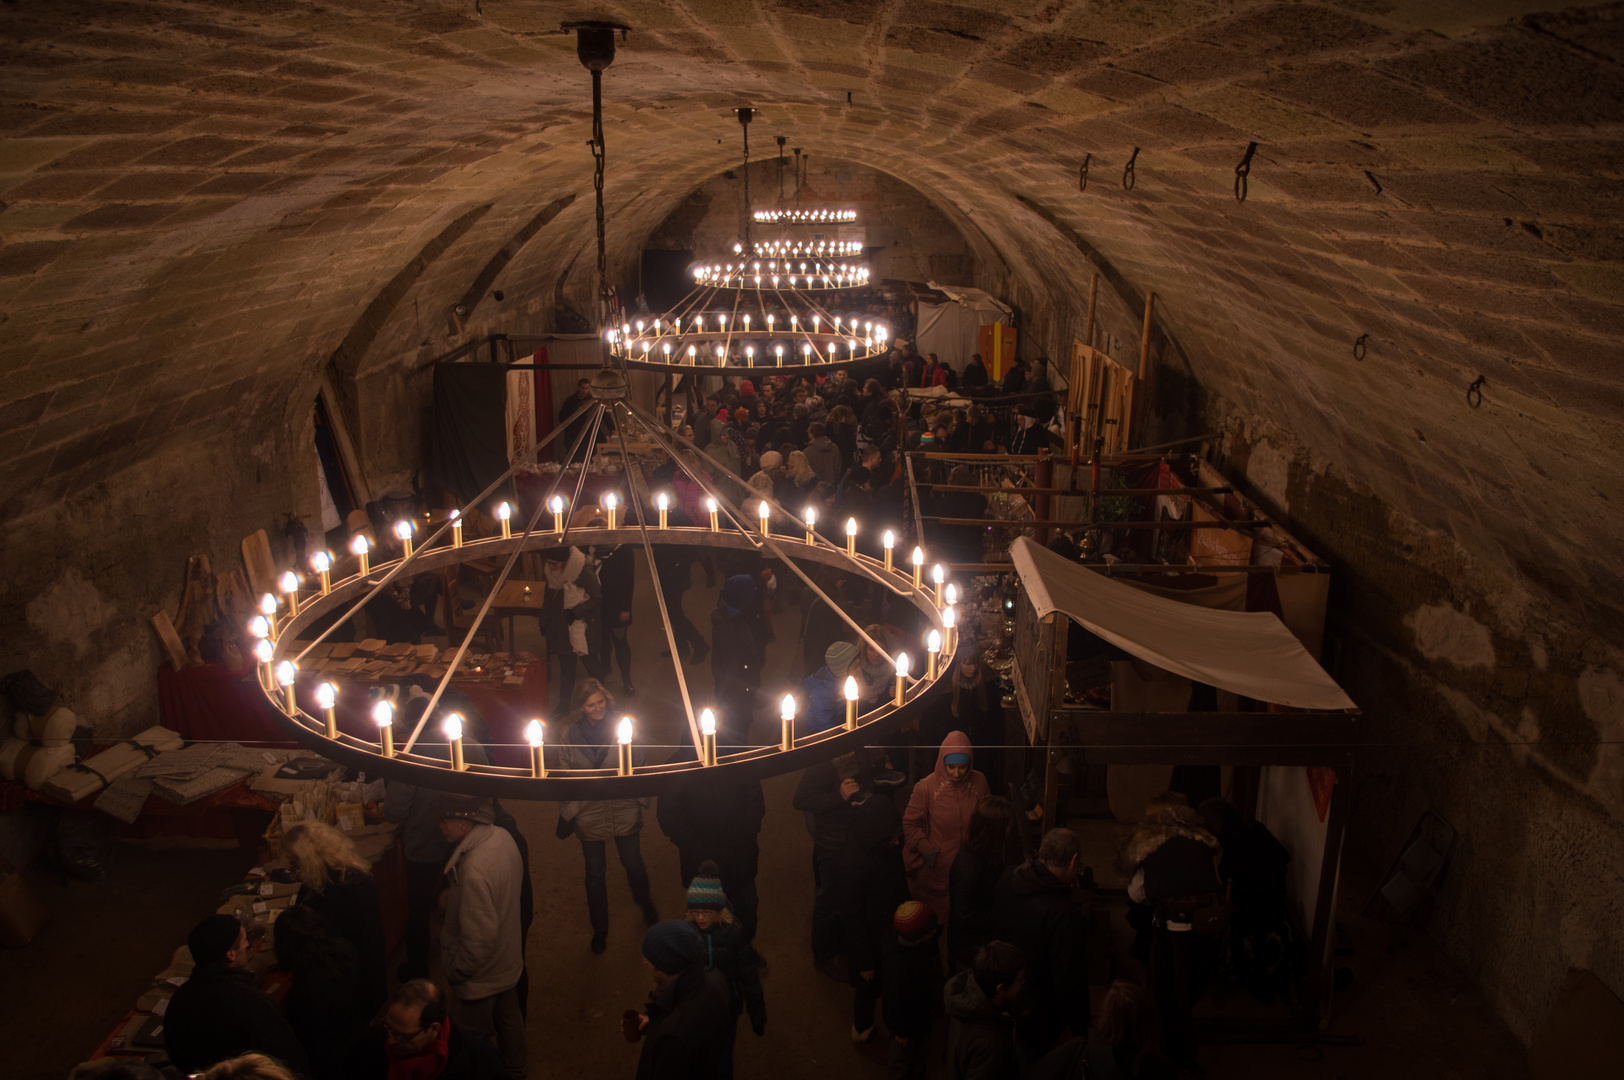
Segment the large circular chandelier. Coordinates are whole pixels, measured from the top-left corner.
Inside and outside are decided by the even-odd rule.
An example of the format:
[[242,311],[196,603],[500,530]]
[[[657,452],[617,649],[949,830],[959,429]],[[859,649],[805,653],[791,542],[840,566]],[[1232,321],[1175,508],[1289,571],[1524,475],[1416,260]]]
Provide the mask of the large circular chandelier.
[[[696,772],[758,778],[783,773],[886,739],[921,709],[949,675],[956,631],[955,591],[940,565],[927,569],[925,553],[917,547],[905,558],[887,531],[881,559],[857,553],[858,522],[845,522],[843,547],[817,533],[815,514],[752,495],[744,505],[729,500],[713,478],[691,467],[679,451],[697,448],[625,400],[625,373],[605,367],[593,378],[593,398],[423,541],[414,544],[411,522],[396,526],[404,547],[401,559],[370,565],[364,539],[357,544],[347,576],[335,578],[336,562],[329,552],[314,555],[315,584],[285,573],[281,601],[268,593],[251,628],[258,637],[256,676],[278,722],[302,745],[356,769],[426,787],[502,797],[561,800],[657,795]],[[896,655],[894,691],[876,706],[860,707],[855,680],[847,679],[845,722],[823,732],[796,735],[794,698],[784,701],[780,738],[769,746],[717,747],[715,712],[690,692],[663,594],[655,589],[695,760],[644,765],[633,761],[638,717],[627,715],[617,725],[616,768],[566,769],[549,766],[547,719],[537,716],[528,724],[529,767],[468,762],[462,751],[462,717],[446,715],[433,742],[449,746],[449,760],[420,750],[425,728],[522,554],[564,545],[628,544],[640,545],[655,575],[654,544],[674,544],[751,551],[776,559],[843,618],[858,641],[885,655],[889,652],[816,585],[801,563],[833,565],[864,576],[919,611],[923,627],[922,650]],[[386,704],[374,712],[375,736],[364,737],[340,730],[335,710],[338,700],[354,691],[301,674],[300,666],[316,647],[398,578],[471,561],[506,560],[413,730],[397,732]],[[573,497],[558,491],[567,474],[560,471],[521,529],[506,503],[496,510],[500,534],[464,542],[462,523],[538,452],[580,419],[570,458],[612,417],[622,456],[632,461],[626,444],[628,428],[653,444],[704,492],[709,521],[687,526],[669,524],[670,493],[648,489],[636,469],[627,469],[626,503],[605,494],[606,524],[583,527],[570,520],[584,487],[585,471],[576,472]],[[304,632],[332,617],[332,626],[308,641]],[[748,491],[744,479],[718,465],[725,479]]]

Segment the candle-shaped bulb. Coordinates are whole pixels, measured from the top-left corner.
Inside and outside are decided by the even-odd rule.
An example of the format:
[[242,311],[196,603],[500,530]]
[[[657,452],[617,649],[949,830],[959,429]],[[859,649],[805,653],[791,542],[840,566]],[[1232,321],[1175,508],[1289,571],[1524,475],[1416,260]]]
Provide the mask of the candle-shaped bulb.
[[315,698],[317,705],[324,710],[333,708],[337,697],[336,687],[330,682],[323,682],[316,687]]
[[702,736],[712,736],[716,735],[717,723],[715,715],[712,709],[706,708],[701,711],[699,718],[699,725]]
[[718,504],[715,498],[711,497],[707,497],[705,500],[705,504],[707,511],[713,514],[718,511]]
[[557,514],[562,513],[565,503],[563,497],[555,495],[551,499],[549,503],[549,508],[552,513]]
[[909,674],[910,668],[910,662],[906,653],[898,653],[895,666],[897,678],[904,678]]
[[780,709],[781,719],[786,722],[791,721],[795,718],[796,712],[796,698],[791,694],[786,694],[781,698]]
[[942,564],[935,564],[932,569],[932,579],[934,583],[940,585],[944,583],[946,574],[945,569]]
[[769,503],[764,499],[759,503],[758,510],[758,516],[764,521],[769,518],[771,512]]
[[959,590],[957,584],[950,583],[945,586],[944,593],[944,599],[946,604],[950,606],[954,605],[958,602],[959,594]]
[[497,508],[496,514],[499,520],[506,521],[511,518],[511,509],[510,504],[504,501]]
[[525,734],[527,741],[532,748],[539,748],[544,745],[545,727],[542,721],[538,718],[530,721],[525,730]]
[[604,496],[604,504],[606,508],[612,510],[616,508],[618,504],[618,498],[614,492],[607,492]]
[[282,574],[279,579],[279,590],[285,594],[292,594],[297,592],[299,587],[299,581],[297,576],[291,571],[287,571]]
[[633,722],[631,716],[623,716],[619,722],[617,728],[617,741],[621,744],[627,744],[631,743],[633,736]]
[[817,520],[817,509],[812,506],[808,506],[804,509],[803,516],[808,529],[814,528]]
[[947,606],[942,613],[942,620],[944,627],[950,631],[956,627],[956,608],[952,606]]
[[848,676],[845,681],[844,686],[844,693],[845,699],[849,702],[857,702],[859,695],[859,690],[857,680],[852,676]]
[[268,639],[262,638],[254,645],[254,653],[257,660],[261,663],[269,664],[274,657],[274,646]]
[[293,685],[296,677],[296,667],[290,660],[283,660],[277,665],[275,674],[279,685],[285,687]]
[[365,535],[357,533],[352,539],[350,545],[350,549],[352,553],[358,556],[364,555],[368,552],[370,545]]
[[312,555],[311,560],[312,568],[319,573],[324,573],[331,569],[331,556],[324,551],[318,551]]
[[923,565],[925,557],[924,553],[921,547],[916,546],[913,550],[911,557],[911,561],[914,566],[919,567]]
[[845,532],[848,537],[853,537],[857,536],[858,526],[854,517],[849,518],[845,526]]
[[277,609],[278,603],[276,597],[270,593],[266,593],[261,596],[259,603],[259,609],[262,614],[268,617],[274,615]]
[[264,615],[257,615],[248,621],[248,629],[251,635],[258,639],[264,639],[268,637],[270,632],[269,621]]
[[669,499],[667,494],[663,491],[656,494],[656,503],[658,510],[663,512],[668,510],[669,506]]
[[394,528],[394,532],[397,538],[404,542],[412,537],[413,527],[410,521],[404,519],[397,522]]
[[389,727],[393,724],[394,712],[394,706],[389,701],[379,701],[372,710],[372,718],[378,729]]
[[932,629],[929,634],[927,640],[927,650],[931,653],[936,653],[940,652],[942,643],[940,631]]
[[888,529],[883,534],[882,539],[882,543],[885,550],[889,551],[893,549],[895,544],[895,535],[893,531]]
[[464,726],[463,719],[458,713],[451,713],[445,719],[442,730],[448,741],[454,742],[462,739]]

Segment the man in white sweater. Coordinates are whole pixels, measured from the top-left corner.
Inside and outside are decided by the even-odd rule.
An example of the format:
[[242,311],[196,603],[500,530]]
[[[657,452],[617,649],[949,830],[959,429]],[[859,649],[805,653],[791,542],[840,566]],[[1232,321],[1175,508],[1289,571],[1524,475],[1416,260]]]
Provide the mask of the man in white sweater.
[[520,917],[520,894],[523,872],[520,853],[509,833],[495,826],[492,800],[461,795],[443,795],[440,828],[454,848],[444,868],[449,887],[445,897],[445,918],[441,936],[442,966],[456,1006],[454,1021],[494,1042],[513,1080],[523,1080],[527,1075],[525,1029],[516,988],[524,965]]

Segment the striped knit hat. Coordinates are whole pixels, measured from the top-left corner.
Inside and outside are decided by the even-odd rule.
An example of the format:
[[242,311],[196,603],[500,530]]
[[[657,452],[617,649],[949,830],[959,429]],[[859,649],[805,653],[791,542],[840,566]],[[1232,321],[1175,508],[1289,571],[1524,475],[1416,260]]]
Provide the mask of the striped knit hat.
[[900,905],[896,910],[893,921],[894,930],[903,938],[916,939],[923,937],[936,927],[937,921],[933,910],[926,904],[916,901],[909,901]]
[[699,865],[687,892],[687,908],[692,909],[708,909],[720,911],[726,907],[727,901],[719,876],[719,868],[715,862],[707,860]]

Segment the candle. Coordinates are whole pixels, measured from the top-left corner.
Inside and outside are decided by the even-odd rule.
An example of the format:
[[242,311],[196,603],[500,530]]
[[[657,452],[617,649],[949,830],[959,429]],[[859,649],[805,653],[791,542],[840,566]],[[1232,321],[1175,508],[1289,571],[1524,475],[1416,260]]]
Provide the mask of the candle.
[[719,527],[718,504],[716,499],[712,497],[707,497],[704,501],[710,517],[711,531],[715,532],[719,531]]
[[942,636],[939,631],[932,629],[929,633],[927,640],[927,679],[934,681],[937,675],[938,654],[940,653],[942,644]]
[[536,778],[543,778],[547,775],[544,754],[545,725],[539,718],[535,718],[527,725],[525,734],[531,749],[531,756],[532,776]]
[[661,530],[666,529],[668,525],[669,497],[664,491],[657,493],[656,499],[656,503],[658,511],[658,525]]
[[922,587],[922,572],[925,556],[922,548],[917,546],[913,549],[911,560],[913,568],[913,584],[916,589]]
[[372,710],[372,718],[378,729],[382,752],[385,758],[391,758],[395,756],[392,732],[394,709],[393,705],[387,701],[379,701]]
[[249,633],[257,639],[264,639],[270,637],[270,622],[264,615],[255,615],[247,624]]
[[701,764],[708,766],[716,765],[716,748],[715,743],[717,724],[714,712],[709,708],[704,708],[699,717],[699,725],[701,737]]
[[350,547],[352,553],[357,556],[359,565],[358,576],[364,576],[368,574],[369,570],[368,554],[370,545],[365,535],[357,533],[352,539]]
[[503,540],[511,538],[511,515],[512,511],[510,505],[504,501],[497,508],[496,515],[500,523],[501,536]]
[[781,750],[787,751],[793,749],[794,737],[794,721],[796,713],[796,702],[794,696],[786,693],[781,700]]
[[766,500],[762,500],[759,504],[758,512],[760,533],[763,537],[768,536],[769,532],[770,510],[769,504]]
[[298,597],[299,579],[291,570],[282,574],[279,580],[279,589],[286,596],[289,609],[289,617],[292,618],[298,614]]
[[895,535],[892,530],[886,529],[882,537],[884,568],[889,573],[893,568],[893,551],[895,543]]
[[904,701],[905,685],[909,670],[909,659],[905,653],[899,653],[896,659],[896,676],[894,704],[899,707],[903,705]]
[[857,706],[859,694],[859,689],[855,677],[848,675],[844,684],[844,695],[846,702],[846,727],[848,731],[857,729]]
[[616,529],[616,512],[618,504],[618,497],[613,491],[604,493],[603,504],[607,513],[607,527],[611,530]]
[[276,679],[279,685],[285,690],[287,711],[290,716],[295,716],[297,712],[295,692],[296,666],[290,660],[283,660],[276,666]]
[[459,548],[463,546],[463,524],[459,510],[454,509],[449,512],[452,528],[453,548]]
[[451,763],[454,771],[464,771],[463,747],[462,743],[463,735],[463,718],[458,713],[450,713],[443,724],[443,731],[450,747]]
[[409,559],[413,553],[413,546],[412,542],[413,528],[411,521],[403,519],[396,523],[394,530],[395,534],[401,543],[403,551],[403,559]]
[[806,545],[815,545],[816,541],[815,528],[817,517],[817,512],[814,506],[807,506],[803,512],[806,528]]
[[268,636],[274,636],[276,632],[276,624],[275,615],[278,604],[275,596],[271,593],[266,593],[261,596],[259,603],[259,610],[267,622]]
[[337,693],[337,688],[332,682],[322,682],[316,687],[315,696],[316,703],[323,711],[326,724],[327,737],[334,740],[338,737],[335,708]]
[[618,776],[629,776],[632,772],[632,761],[631,744],[633,736],[633,722],[631,716],[623,716],[619,722],[617,729],[618,763]]
[[855,548],[855,542],[858,529],[857,523],[854,518],[848,518],[845,528],[847,540],[847,552],[849,557],[855,557],[856,553]]
[[956,608],[950,605],[943,609],[942,616],[946,651],[951,655],[956,651]]
[[267,683],[272,678],[271,666],[275,651],[272,642],[267,639],[261,638],[255,645],[253,650],[257,661],[263,666],[263,678]]
[[318,551],[312,555],[311,560],[312,567],[318,572],[320,584],[320,593],[325,596],[330,592],[330,574],[332,562],[331,555],[324,551]]
[[954,583],[948,583],[945,588],[944,595],[945,604],[950,607],[956,605],[960,596],[958,586]]
[[932,569],[932,577],[935,588],[935,602],[938,607],[943,606],[943,595],[946,572],[944,567],[940,564],[935,564]]
[[564,533],[564,526],[563,513],[566,502],[562,496],[554,495],[549,502],[549,510],[553,513],[555,533],[560,534]]

